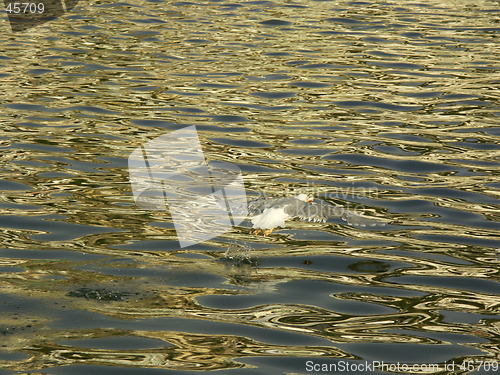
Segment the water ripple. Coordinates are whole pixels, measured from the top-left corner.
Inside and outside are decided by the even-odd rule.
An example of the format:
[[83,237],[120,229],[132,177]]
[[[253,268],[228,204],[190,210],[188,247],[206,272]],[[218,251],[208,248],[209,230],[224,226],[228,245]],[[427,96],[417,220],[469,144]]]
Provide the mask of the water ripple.
[[[111,371],[188,373],[225,370],[235,374],[305,373],[306,362],[359,364],[374,360],[396,363],[436,363],[435,373],[445,373],[444,362],[497,361],[498,281],[498,134],[498,63],[496,9],[488,1],[441,3],[429,0],[417,2],[368,2],[182,1],[171,3],[152,0],[142,3],[83,4],[31,33],[2,33],[0,131],[0,294],[1,372],[71,374],[84,371],[104,375]],[[130,153],[150,140],[189,125],[196,125],[206,160],[232,162],[242,170],[248,196],[312,193],[319,199],[386,222],[386,226],[366,229],[353,227],[336,217],[324,223],[293,221],[266,237],[253,235],[248,220],[221,236],[181,250],[169,212],[143,210],[134,204],[127,168]]]

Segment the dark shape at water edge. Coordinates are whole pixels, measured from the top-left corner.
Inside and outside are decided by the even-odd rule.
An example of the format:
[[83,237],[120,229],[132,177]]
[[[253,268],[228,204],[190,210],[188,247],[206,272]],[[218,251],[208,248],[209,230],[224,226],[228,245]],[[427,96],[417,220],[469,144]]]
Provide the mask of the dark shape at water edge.
[[30,3],[16,2],[8,0],[4,0],[5,8],[13,32],[23,31],[53,20],[59,17],[76,6],[79,0],[64,0],[64,6],[62,0],[42,0]]

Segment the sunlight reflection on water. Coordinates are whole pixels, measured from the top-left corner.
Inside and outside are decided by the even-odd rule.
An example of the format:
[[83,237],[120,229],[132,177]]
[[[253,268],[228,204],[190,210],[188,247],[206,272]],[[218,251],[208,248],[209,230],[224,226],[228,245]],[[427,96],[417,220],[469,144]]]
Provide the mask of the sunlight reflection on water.
[[[2,32],[0,60],[2,83],[0,146],[1,229],[0,276],[2,281],[0,369],[21,371],[49,371],[54,374],[144,370],[187,374],[224,369],[240,374],[306,373],[306,360],[335,360],[437,363],[497,359],[498,265],[498,118],[496,27],[492,2],[380,2],[314,1],[294,4],[286,2],[205,2],[85,4],[46,25],[25,33]],[[206,160],[235,163],[242,171],[249,196],[305,193],[392,222],[384,228],[357,229],[334,217],[324,224],[294,221],[267,238],[251,235],[248,222],[217,238],[181,251],[169,213],[142,210],[134,205],[127,169],[127,156],[146,141],[189,125],[197,126]],[[95,296],[121,296],[115,301]]]

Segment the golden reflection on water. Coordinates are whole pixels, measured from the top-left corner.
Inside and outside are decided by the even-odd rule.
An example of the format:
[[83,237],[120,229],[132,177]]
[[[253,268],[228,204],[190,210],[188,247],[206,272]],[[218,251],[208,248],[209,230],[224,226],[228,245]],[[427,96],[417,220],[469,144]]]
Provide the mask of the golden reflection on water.
[[[2,32],[1,150],[2,210],[0,289],[5,299],[0,329],[4,345],[0,353],[24,353],[20,360],[0,356],[0,368],[28,371],[73,364],[96,364],[188,370],[236,369],[252,366],[237,359],[247,357],[311,357],[364,359],[341,344],[386,343],[435,345],[436,351],[451,343],[462,350],[456,357],[492,360],[500,355],[494,341],[498,335],[498,295],[493,292],[498,269],[498,209],[497,80],[492,74],[499,61],[490,2],[438,2],[430,1],[397,3],[304,2],[288,8],[289,3],[241,3],[240,7],[218,2],[137,4],[125,7],[94,3],[73,10],[72,17],[62,17],[29,33]],[[128,155],[142,143],[189,124],[197,125],[207,160],[229,161],[242,168],[249,191],[280,195],[302,188],[332,202],[362,209],[364,213],[393,222],[387,228],[365,231],[332,221],[325,224],[295,222],[268,238],[251,236],[245,226],[186,251],[179,251],[176,234],[168,214],[141,210],[133,205],[126,163]],[[68,344],[68,340],[128,336],[163,340],[165,347],[132,349],[91,349]],[[100,301],[67,295],[82,286],[132,294],[120,301]],[[223,253],[232,242],[246,244],[254,261],[241,265],[223,261]],[[301,288],[294,294],[286,289],[290,285],[331,285],[332,290],[312,301]],[[310,344],[274,344],[270,338],[292,332]],[[172,329],[160,322],[144,328],[143,321],[163,318],[186,319]],[[238,333],[249,327],[265,331],[259,339]],[[85,323],[99,317],[109,318],[108,328]],[[366,311],[342,311],[343,302],[365,307]],[[233,324],[217,333],[206,331],[214,324]],[[235,300],[249,306],[228,308]],[[201,322],[199,333],[188,322]],[[462,322],[451,313],[464,313]]]

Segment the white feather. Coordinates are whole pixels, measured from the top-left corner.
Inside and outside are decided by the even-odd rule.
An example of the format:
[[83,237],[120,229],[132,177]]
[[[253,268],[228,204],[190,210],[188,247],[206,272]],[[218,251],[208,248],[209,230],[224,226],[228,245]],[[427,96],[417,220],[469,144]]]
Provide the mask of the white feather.
[[271,207],[271,208],[265,210],[263,213],[256,216],[251,219],[253,224],[253,228],[266,229],[273,229],[277,227],[285,227],[285,221],[290,217],[284,211],[284,207],[276,208]]

